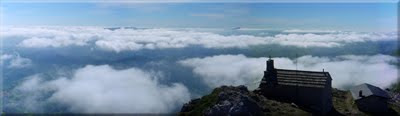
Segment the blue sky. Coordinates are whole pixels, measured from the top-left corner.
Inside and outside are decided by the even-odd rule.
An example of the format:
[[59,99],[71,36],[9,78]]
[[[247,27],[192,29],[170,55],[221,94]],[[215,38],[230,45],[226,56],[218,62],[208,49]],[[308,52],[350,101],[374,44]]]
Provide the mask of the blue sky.
[[276,29],[312,29],[335,30],[370,31],[392,31],[396,29],[397,21],[397,3],[131,3],[87,2],[65,3],[6,3],[1,4],[2,16],[2,25],[15,25],[19,26],[32,25],[83,26],[125,26],[148,27],[186,27],[227,28],[238,27]]

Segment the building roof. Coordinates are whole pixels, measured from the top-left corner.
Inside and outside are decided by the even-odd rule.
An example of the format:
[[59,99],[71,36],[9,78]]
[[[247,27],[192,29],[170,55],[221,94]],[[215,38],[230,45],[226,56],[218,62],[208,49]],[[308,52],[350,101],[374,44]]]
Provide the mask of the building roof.
[[364,98],[359,96],[359,92],[362,91],[362,95],[366,97],[371,96],[377,96],[386,98],[390,98],[389,97],[386,91],[383,90],[378,87],[365,83],[360,85],[354,86],[354,87],[350,89],[352,95],[355,100],[357,100],[362,98]]
[[296,86],[309,87],[320,88],[324,88],[326,87],[326,83],[331,81],[330,73],[326,72],[309,71],[295,70],[279,69],[275,69],[277,72],[277,80],[278,84],[283,85]]

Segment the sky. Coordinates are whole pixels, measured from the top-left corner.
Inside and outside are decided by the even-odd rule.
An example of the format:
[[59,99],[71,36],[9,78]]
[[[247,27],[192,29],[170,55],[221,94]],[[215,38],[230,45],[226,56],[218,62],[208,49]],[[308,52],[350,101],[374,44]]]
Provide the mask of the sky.
[[397,16],[398,12],[396,3],[316,3],[276,3],[272,2],[252,3],[229,3],[231,2],[206,3],[177,2],[165,3],[107,2],[10,2],[5,2],[1,3],[2,25],[25,26],[88,26],[130,26],[141,27],[196,28],[224,28],[241,27],[252,28],[275,29],[311,29],[334,30],[357,31],[395,31],[397,28]]

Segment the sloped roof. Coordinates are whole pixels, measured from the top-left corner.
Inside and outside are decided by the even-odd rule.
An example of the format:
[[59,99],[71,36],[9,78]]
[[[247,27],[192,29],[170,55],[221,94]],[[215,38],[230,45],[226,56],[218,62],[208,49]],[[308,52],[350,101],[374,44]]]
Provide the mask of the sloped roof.
[[362,91],[362,95],[366,97],[374,95],[375,96],[383,97],[385,98],[389,98],[389,97],[386,91],[383,90],[378,87],[365,83],[360,85],[354,86],[354,87],[350,89],[352,95],[355,100],[357,100],[363,98],[359,96],[359,91]]
[[296,86],[309,87],[320,88],[324,88],[327,82],[329,82],[331,79],[330,74],[327,72],[306,71],[297,70],[277,69],[276,68],[277,74],[277,78],[278,84],[283,85]]

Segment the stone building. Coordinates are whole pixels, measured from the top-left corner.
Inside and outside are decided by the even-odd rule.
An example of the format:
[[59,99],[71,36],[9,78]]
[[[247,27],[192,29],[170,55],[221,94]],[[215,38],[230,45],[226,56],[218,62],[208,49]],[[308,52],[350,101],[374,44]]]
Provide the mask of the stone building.
[[363,83],[365,84],[358,85],[350,89],[352,96],[359,110],[366,112],[378,113],[381,112],[387,112],[389,108],[388,109],[387,101],[389,97],[386,91],[383,90],[378,87],[369,84]]
[[329,73],[324,71],[320,72],[312,71],[290,70],[286,69],[278,69],[274,67],[274,61],[270,58],[267,62],[267,67],[265,72],[264,70],[264,76],[260,84],[258,89],[262,94],[268,98],[286,102],[292,103],[316,113],[326,114],[328,112],[332,109],[332,102],[331,83],[332,79]]

